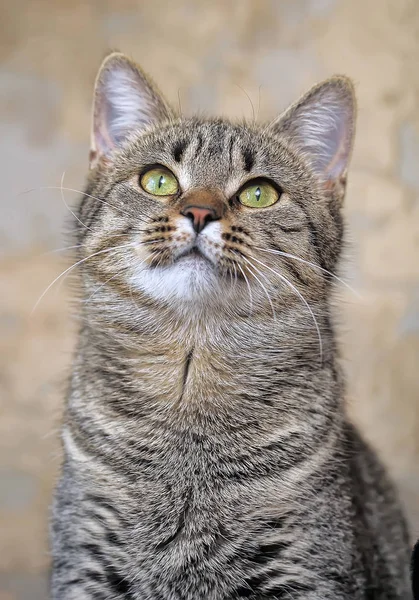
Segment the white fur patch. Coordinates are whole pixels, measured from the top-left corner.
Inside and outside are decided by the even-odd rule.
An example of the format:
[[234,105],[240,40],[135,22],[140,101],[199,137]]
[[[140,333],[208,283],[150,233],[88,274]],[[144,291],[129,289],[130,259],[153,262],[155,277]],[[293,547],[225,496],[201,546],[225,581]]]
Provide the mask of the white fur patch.
[[[177,227],[172,246],[173,255],[176,260],[173,264],[168,266],[151,268],[143,264],[138,266],[131,278],[131,284],[151,297],[162,300],[189,301],[204,298],[220,291],[220,281],[216,266],[221,253],[222,242],[221,237],[221,224],[217,222],[208,224],[198,237],[196,236],[189,219],[180,216],[177,221]],[[181,256],[185,252],[196,246],[204,256],[194,255]]]
[[217,221],[209,223],[197,238],[197,246],[204,255],[213,262],[216,263],[221,254],[223,242],[221,237],[222,229],[220,222]]
[[159,267],[151,269],[143,269],[140,274],[133,277],[132,283],[151,297],[162,300],[166,300],[170,299],[184,301],[188,301],[196,299],[202,296],[217,287],[217,276],[214,268],[208,261],[199,257],[189,256],[184,258],[180,258],[175,264],[165,267]]

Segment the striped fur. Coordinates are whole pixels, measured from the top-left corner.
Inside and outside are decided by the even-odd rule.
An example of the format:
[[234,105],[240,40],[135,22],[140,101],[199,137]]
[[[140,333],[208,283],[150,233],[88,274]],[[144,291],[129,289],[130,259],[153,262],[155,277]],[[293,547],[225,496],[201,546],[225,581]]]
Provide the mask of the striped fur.
[[[131,134],[119,147],[95,154],[87,188],[80,205],[77,221],[82,294],[81,325],[63,428],[64,464],[55,497],[52,526],[52,600],[270,600],[406,600],[409,596],[409,550],[405,526],[396,495],[374,453],[365,445],[345,414],[345,393],[331,317],[332,277],[324,271],[336,272],[343,241],[342,204],[348,155],[333,137],[337,157],[327,175],[327,139],[322,141],[321,173],[308,155],[317,145],[296,140],[295,128],[302,105],[306,126],[313,96],[268,127],[217,120],[176,119],[168,112]],[[205,228],[199,242],[211,260],[179,259],[183,247],[195,239],[179,210],[183,194],[195,189],[208,190],[223,202],[223,217]],[[267,209],[248,209],[237,204],[235,195],[245,181],[261,176],[269,178],[283,193],[278,203]],[[139,172],[156,163],[169,167],[179,180],[181,192],[169,201],[147,195],[138,184]],[[351,84],[340,78],[324,84],[335,89],[351,103]],[[332,119],[335,104],[344,113],[345,106],[332,93],[333,107],[325,105]],[[346,127],[343,143],[351,143]]]

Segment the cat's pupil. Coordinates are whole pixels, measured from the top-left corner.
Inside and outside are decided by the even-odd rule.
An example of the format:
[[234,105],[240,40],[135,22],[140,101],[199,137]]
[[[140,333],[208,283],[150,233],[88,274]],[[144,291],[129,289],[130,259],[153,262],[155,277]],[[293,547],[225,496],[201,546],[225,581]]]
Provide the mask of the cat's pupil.
[[261,192],[260,187],[257,187],[257,189],[255,191],[256,200],[258,201],[260,200]]
[[161,175],[158,182],[158,187],[161,188],[164,182],[164,177],[165,176]]

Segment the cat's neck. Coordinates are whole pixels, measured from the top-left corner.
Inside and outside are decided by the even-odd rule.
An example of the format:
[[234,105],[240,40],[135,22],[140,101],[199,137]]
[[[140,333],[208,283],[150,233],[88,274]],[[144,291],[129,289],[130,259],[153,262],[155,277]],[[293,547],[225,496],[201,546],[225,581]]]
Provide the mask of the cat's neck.
[[[282,312],[275,320],[265,315],[255,313],[236,315],[209,311],[181,317],[179,313],[147,307],[140,311],[135,322],[118,319],[101,321],[100,314],[90,315],[83,336],[85,343],[81,363],[98,364],[98,372],[120,371],[131,392],[143,402],[159,403],[167,407],[181,408],[188,413],[224,414],[226,418],[244,420],[258,414],[272,415],[284,411],[295,415],[321,397],[322,404],[334,403],[336,398],[336,366],[333,331],[326,317],[317,323],[323,337],[319,340],[318,331],[302,308]],[[122,384],[120,406],[125,404],[124,393]]]
[[86,331],[90,341],[101,348],[116,344],[122,353],[132,358],[137,351],[139,356],[162,354],[181,357],[205,350],[224,357],[226,366],[232,361],[249,359],[252,365],[274,365],[278,368],[289,367],[297,360],[296,368],[306,367],[312,370],[322,369],[325,362],[330,361],[335,352],[335,338],[328,307],[325,302],[322,306],[313,306],[310,314],[304,305],[282,310],[275,315],[255,310],[239,313],[220,307],[200,310],[193,306],[174,309],[152,305],[139,306],[135,313],[115,310],[113,315],[106,311],[94,310],[85,316],[84,322],[88,323]]
[[228,321],[222,315],[201,314],[199,319],[180,319],[169,313],[149,308],[135,322],[111,317],[107,312],[86,315],[86,325],[82,330],[67,407],[78,424],[71,435],[87,435],[90,447],[102,453],[104,445],[109,449],[107,460],[120,466],[120,449],[124,439],[133,458],[128,464],[136,478],[144,449],[159,447],[149,474],[160,480],[163,473],[169,483],[177,470],[172,465],[183,464],[187,480],[198,460],[203,478],[216,471],[239,461],[247,476],[252,472],[270,471],[273,451],[279,464],[289,466],[307,459],[319,448],[329,449],[339,437],[344,419],[342,398],[343,387],[333,348],[333,332],[326,332],[326,321],[318,320],[323,336],[323,352],[321,358],[316,330],[312,333],[306,316],[294,308],[274,321],[257,314],[231,316]]

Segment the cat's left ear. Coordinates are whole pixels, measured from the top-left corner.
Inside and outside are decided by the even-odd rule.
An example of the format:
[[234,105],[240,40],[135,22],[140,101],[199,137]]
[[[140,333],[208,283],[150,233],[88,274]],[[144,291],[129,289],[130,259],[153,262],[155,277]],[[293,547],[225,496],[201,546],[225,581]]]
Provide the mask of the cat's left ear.
[[106,157],[116,148],[121,147],[131,132],[140,132],[151,124],[170,119],[172,115],[170,108],[154,84],[142,71],[136,64],[121,53],[115,52],[107,56],[101,65],[95,84],[93,111],[93,123],[91,141],[90,166],[94,167],[102,157]]
[[315,86],[297,102],[293,105],[270,126],[271,131],[288,139],[291,145],[303,154],[309,162],[326,189],[333,189],[337,183],[340,187],[345,186],[347,170],[351,154],[355,129],[356,104],[353,84],[350,79],[342,76],[336,76]]

